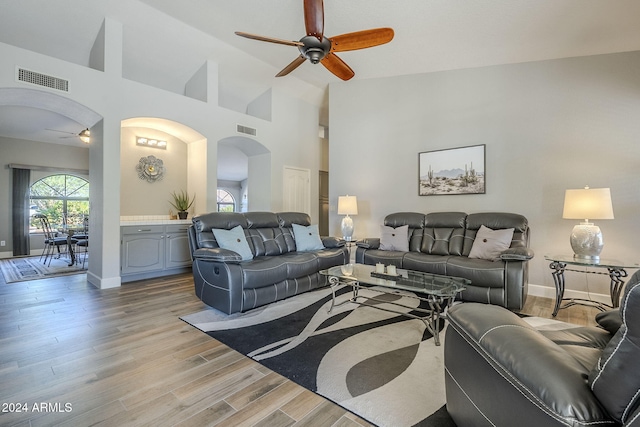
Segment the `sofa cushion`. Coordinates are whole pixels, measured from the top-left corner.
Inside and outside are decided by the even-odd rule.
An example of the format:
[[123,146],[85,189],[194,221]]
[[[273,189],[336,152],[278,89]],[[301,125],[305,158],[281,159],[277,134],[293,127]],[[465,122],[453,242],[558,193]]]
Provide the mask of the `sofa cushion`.
[[482,225],[493,230],[514,228],[514,231],[510,248],[521,247],[528,247],[529,235],[528,220],[522,215],[512,213],[496,212],[481,213],[469,214],[466,219],[465,241],[462,255],[468,256],[472,247],[477,232]]
[[425,215],[421,213],[407,212],[400,212],[387,215],[384,220],[384,225],[394,228],[406,225],[408,226],[409,251],[419,251],[421,246],[423,230],[425,222]]
[[318,266],[318,271],[326,269],[338,265],[342,265],[348,262],[348,253],[341,247],[339,248],[331,248],[320,251],[314,252],[317,258]]
[[446,275],[463,277],[469,279],[474,287],[493,288],[504,288],[506,271],[503,262],[496,262],[480,259],[473,259],[465,257],[448,257]]
[[423,233],[422,243],[419,251],[433,255],[461,255],[464,242],[464,230],[466,213],[458,212],[435,212],[426,215],[425,226]]
[[238,253],[243,261],[249,260],[253,259],[253,254],[247,242],[243,228],[239,225],[230,230],[220,229],[211,229],[220,248],[230,250]]
[[380,228],[381,235],[380,240],[380,250],[402,251],[409,252],[408,230],[410,228],[406,225],[394,228],[389,226],[381,225]]
[[447,271],[447,261],[452,257],[437,255],[431,255],[418,252],[408,252],[403,258],[402,268],[410,270],[425,272],[435,274],[445,275]]
[[477,233],[470,252],[468,256],[470,258],[476,258],[494,261],[499,260],[501,253],[510,247],[514,231],[513,228],[506,229],[492,230],[482,224]]
[[400,251],[385,251],[377,249],[370,249],[365,252],[364,257],[363,264],[374,265],[377,263],[382,263],[386,265],[392,264],[400,268],[405,268],[403,265],[403,260],[404,256],[411,253]]
[[624,423],[640,404],[640,369],[637,369],[637,364],[640,359],[640,271],[634,274],[627,285],[620,307],[620,315],[622,319],[622,325],[605,348],[598,362],[589,375],[589,385],[596,396],[612,417],[618,421]]
[[284,254],[278,257],[285,262],[287,269],[287,279],[294,279],[312,274],[318,272],[318,258],[315,253],[307,252],[291,252],[293,253]]
[[314,225],[304,226],[296,224],[292,224],[293,233],[296,245],[297,251],[302,252],[314,251],[324,249],[322,241],[319,235],[319,231],[317,223]]
[[288,275],[288,268],[285,256],[269,256],[267,257],[255,257],[253,260],[242,263],[242,289],[246,289],[259,288],[281,282],[286,280]]
[[195,232],[195,238],[198,248],[215,248],[219,247],[214,237],[211,232],[212,228],[229,230],[239,225],[243,228],[248,227],[246,219],[243,214],[234,212],[217,212],[201,215],[193,218],[192,220]]

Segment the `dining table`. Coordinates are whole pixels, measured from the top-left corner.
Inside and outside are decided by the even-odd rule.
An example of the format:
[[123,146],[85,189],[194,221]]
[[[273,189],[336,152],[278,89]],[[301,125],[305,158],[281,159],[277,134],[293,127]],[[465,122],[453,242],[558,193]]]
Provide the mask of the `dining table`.
[[67,243],[70,260],[69,266],[73,266],[76,262],[76,257],[74,249],[74,246],[77,241],[73,237],[75,233],[85,232],[85,227],[80,225],[75,226],[73,225],[63,225],[58,227],[58,231],[66,235],[67,237]]

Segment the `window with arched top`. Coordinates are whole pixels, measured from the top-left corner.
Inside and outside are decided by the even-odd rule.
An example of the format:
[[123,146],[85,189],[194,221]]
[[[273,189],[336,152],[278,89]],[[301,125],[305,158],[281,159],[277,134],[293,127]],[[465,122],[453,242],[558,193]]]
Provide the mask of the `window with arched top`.
[[77,176],[65,174],[58,174],[45,177],[33,183],[30,188],[30,223],[32,232],[42,231],[37,229],[40,225],[40,221],[33,219],[33,215],[37,213],[46,215],[51,224],[58,224],[81,225],[85,217],[89,212],[89,182],[85,179]]
[[223,189],[217,189],[217,212],[234,212],[236,205],[235,200],[231,193]]

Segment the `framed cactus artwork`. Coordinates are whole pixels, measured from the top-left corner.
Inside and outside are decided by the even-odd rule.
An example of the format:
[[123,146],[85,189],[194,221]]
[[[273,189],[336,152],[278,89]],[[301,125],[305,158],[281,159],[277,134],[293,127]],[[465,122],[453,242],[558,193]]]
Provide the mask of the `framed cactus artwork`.
[[479,145],[423,152],[419,153],[419,178],[418,183],[420,196],[478,194],[486,194],[485,175],[485,144]]

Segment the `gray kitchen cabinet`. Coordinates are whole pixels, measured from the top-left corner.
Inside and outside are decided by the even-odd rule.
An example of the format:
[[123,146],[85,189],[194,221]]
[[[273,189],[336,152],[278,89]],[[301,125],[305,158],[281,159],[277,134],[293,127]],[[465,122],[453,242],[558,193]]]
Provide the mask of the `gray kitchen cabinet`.
[[121,226],[121,281],[125,282],[147,278],[169,275],[187,271],[191,264],[191,259],[188,244],[187,229],[189,225],[180,224],[176,225],[155,225]]

